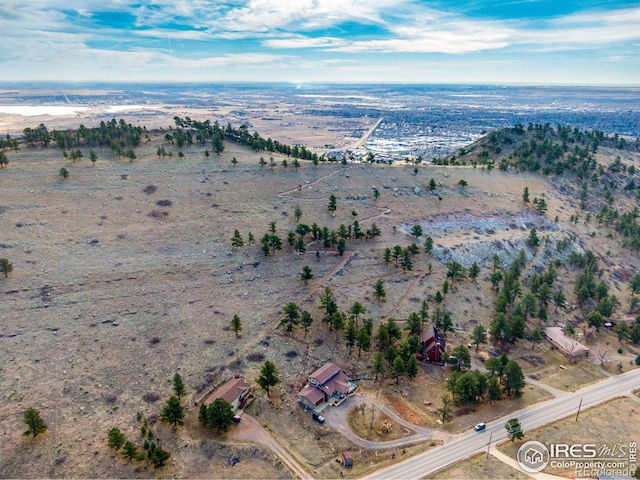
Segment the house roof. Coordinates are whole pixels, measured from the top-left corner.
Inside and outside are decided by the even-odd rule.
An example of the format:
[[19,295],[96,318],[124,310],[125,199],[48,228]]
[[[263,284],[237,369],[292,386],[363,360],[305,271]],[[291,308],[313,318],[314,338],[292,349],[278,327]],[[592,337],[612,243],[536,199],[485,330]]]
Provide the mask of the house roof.
[[319,387],[328,395],[332,395],[336,391],[342,394],[346,394],[350,392],[353,388],[347,375],[344,372],[340,371],[331,378]]
[[567,336],[561,327],[547,327],[544,332],[546,337],[553,342],[568,354],[575,355],[589,351],[589,349],[572,338]]
[[335,364],[330,362],[324,365],[310,375],[310,378],[315,380],[318,384],[322,385],[335,375],[341,371],[340,367]]
[[228,381],[213,393],[209,398],[209,404],[220,397],[231,404],[238,399],[242,392],[250,386],[243,377],[234,377]]
[[306,385],[298,394],[298,396],[302,397],[307,399],[314,404],[317,404],[319,400],[324,400],[324,395],[321,390],[314,386]]
[[426,324],[420,333],[420,337],[419,338],[421,343],[423,343],[427,341],[432,338],[436,337],[435,331],[435,327],[430,324]]

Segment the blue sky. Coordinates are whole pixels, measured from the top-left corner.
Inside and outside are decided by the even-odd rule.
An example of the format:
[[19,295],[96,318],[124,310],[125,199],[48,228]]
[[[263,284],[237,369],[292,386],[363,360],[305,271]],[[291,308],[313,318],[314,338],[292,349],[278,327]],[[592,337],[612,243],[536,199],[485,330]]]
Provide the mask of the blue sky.
[[200,82],[469,83],[615,84],[640,84],[640,2],[605,0],[253,0],[77,0],[2,0],[0,7],[0,81],[114,81]]

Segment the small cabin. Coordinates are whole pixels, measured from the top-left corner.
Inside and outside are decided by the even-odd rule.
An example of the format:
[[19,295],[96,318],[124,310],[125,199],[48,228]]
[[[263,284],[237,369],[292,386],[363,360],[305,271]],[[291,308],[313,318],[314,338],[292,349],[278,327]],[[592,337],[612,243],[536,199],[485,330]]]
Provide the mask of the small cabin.
[[342,462],[344,467],[347,468],[351,468],[353,465],[353,458],[350,452],[345,450],[342,454]]

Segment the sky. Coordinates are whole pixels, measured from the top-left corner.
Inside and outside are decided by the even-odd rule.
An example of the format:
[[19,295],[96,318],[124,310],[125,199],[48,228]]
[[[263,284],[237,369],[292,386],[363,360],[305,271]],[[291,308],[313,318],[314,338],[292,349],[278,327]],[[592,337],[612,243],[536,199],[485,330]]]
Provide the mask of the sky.
[[0,81],[129,82],[198,82],[217,83],[240,82],[330,83],[442,83],[640,85],[640,1],[610,0],[203,0],[1,0],[0,5]]

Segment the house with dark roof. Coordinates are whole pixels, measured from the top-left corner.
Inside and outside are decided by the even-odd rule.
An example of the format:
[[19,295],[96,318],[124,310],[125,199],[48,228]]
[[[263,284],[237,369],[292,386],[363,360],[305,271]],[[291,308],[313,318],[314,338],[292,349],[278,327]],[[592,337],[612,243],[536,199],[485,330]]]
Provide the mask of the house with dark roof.
[[217,399],[222,398],[230,404],[234,412],[245,407],[250,394],[250,387],[244,378],[239,376],[231,379],[213,392],[208,398],[205,403],[207,404],[211,403]]
[[333,403],[338,403],[355,391],[357,385],[350,380],[340,367],[333,363],[327,363],[314,372],[309,376],[309,382],[298,394],[298,402],[306,408],[315,409],[323,403],[333,401]]
[[429,324],[425,326],[420,333],[420,337],[421,352],[418,352],[417,357],[420,360],[427,362],[440,364],[444,362],[443,357],[446,345],[444,336],[440,334],[434,325]]

